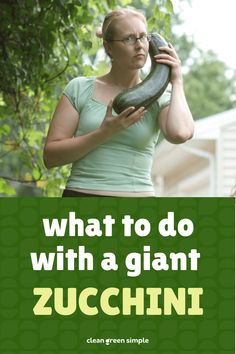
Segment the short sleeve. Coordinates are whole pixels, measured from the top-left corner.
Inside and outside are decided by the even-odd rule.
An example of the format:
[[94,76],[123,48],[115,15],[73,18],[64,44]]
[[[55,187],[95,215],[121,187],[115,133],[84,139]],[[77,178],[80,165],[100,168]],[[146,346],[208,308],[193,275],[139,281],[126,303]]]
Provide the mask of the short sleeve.
[[78,105],[79,99],[78,101],[79,96],[80,86],[79,77],[73,79],[68,83],[63,91],[63,93],[69,100],[75,109],[79,112],[80,110],[79,103]]
[[158,100],[158,102],[160,110],[165,107],[169,105],[170,104],[171,94],[171,86],[170,88],[169,84],[167,88]]

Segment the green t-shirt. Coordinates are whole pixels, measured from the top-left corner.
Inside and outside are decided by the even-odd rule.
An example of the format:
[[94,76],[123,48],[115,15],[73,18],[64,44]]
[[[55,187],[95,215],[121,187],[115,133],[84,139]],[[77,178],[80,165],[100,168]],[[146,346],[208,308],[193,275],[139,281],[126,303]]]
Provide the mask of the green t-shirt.
[[[123,192],[153,192],[153,187],[150,174],[152,163],[153,155],[158,136],[159,129],[157,119],[160,109],[169,104],[170,100],[170,92],[166,91],[147,111],[145,115],[137,122],[128,128],[123,130],[79,160],[73,163],[70,176],[67,182],[67,187],[91,190]],[[69,82],[65,88],[63,93],[79,113],[79,121],[75,136],[80,136],[86,134],[99,128],[104,118],[107,107],[104,103],[98,101],[93,98],[94,86],[96,77],[77,77]]]

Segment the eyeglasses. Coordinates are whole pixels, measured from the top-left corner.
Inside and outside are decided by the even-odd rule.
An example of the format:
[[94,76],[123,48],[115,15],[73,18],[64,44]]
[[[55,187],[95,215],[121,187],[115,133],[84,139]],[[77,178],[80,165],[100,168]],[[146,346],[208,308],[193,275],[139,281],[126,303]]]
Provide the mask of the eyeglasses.
[[139,37],[134,36],[136,35],[130,35],[127,37],[123,39],[110,39],[107,41],[114,41],[123,42],[125,45],[130,46],[134,46],[139,39],[141,43],[147,43],[150,39],[148,34],[143,34]]

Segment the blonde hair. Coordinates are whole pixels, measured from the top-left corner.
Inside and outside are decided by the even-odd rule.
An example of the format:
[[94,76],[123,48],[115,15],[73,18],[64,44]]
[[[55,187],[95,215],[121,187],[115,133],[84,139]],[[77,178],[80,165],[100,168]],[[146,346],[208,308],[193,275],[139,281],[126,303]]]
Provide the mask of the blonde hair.
[[136,10],[123,8],[122,9],[118,9],[114,10],[107,14],[103,22],[102,28],[98,30],[97,31],[96,33],[97,37],[102,38],[105,40],[113,39],[112,38],[114,35],[115,30],[115,26],[114,26],[117,21],[122,19],[130,15],[135,16],[141,20],[146,26],[147,24],[146,19],[144,15]]

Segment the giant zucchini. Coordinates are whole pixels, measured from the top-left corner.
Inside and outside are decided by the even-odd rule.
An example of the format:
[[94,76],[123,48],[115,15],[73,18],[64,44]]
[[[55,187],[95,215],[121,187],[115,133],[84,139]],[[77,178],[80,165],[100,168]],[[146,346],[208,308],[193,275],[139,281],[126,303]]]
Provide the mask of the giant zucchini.
[[142,82],[135,86],[126,90],[124,90],[116,96],[113,102],[113,107],[116,113],[118,114],[128,107],[133,106],[137,109],[142,106],[146,108],[148,107],[163,94],[169,82],[170,72],[170,66],[163,64],[157,64],[153,56],[160,53],[159,47],[163,46],[167,46],[166,41],[158,34],[150,33],[149,54],[151,58],[151,62],[152,64],[150,72],[146,78]]

